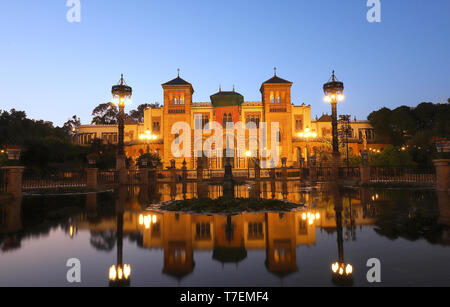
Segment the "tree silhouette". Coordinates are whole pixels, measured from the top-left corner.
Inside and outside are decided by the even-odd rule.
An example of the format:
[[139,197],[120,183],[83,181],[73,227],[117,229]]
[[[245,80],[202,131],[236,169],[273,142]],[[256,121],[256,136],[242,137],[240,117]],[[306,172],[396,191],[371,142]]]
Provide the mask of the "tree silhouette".
[[99,125],[104,124],[106,125],[111,124],[117,124],[117,120],[118,110],[116,106],[112,103],[110,102],[108,103],[104,103],[99,105],[93,110],[92,115],[93,116],[92,123],[93,124]]

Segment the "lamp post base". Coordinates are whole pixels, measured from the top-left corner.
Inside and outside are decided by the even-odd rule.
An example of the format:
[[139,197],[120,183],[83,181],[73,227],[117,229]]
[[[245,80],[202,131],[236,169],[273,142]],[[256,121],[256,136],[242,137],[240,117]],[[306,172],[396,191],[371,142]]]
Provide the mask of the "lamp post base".
[[332,178],[330,178],[334,181],[337,181],[339,178],[339,168],[341,165],[341,157],[339,152],[337,153],[334,152],[332,155]]

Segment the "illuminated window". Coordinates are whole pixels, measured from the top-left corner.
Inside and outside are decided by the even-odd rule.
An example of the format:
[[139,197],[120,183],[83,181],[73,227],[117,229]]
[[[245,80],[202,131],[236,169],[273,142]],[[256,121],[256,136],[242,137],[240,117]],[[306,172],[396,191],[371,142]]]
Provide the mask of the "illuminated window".
[[246,124],[251,123],[251,122],[255,123],[256,127],[259,128],[260,121],[260,117],[259,113],[247,113],[246,116]]
[[210,223],[197,223],[196,226],[196,238],[200,240],[204,239],[202,240],[210,239],[211,237]]
[[251,239],[262,239],[263,237],[263,224],[261,223],[249,223],[248,226],[248,238]]
[[152,127],[152,131],[155,132],[160,132],[160,122],[158,121],[153,121]]

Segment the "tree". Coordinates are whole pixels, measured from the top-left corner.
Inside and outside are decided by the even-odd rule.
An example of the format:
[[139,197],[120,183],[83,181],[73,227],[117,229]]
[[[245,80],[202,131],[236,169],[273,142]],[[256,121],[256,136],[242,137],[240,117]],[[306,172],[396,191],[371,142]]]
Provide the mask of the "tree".
[[89,153],[97,156],[96,166],[100,169],[114,169],[116,162],[116,158],[117,146],[114,144],[104,144],[101,139],[93,139],[89,148]]
[[[162,165],[160,156],[159,155],[148,152],[144,154],[142,154],[137,160],[137,164],[140,166],[138,167],[143,167],[156,168]],[[147,162],[147,166],[144,166],[142,162],[145,159]]]
[[132,119],[138,122],[143,122],[144,120],[144,111],[153,105],[149,104],[142,104],[137,107],[137,110],[131,110],[129,114]]
[[377,142],[382,143],[391,144],[397,147],[402,147],[406,148],[410,156],[422,167],[431,167],[431,162],[436,152],[435,144],[432,142],[437,138],[448,138],[450,135],[450,103],[439,104],[427,103],[423,102],[414,108],[403,106],[397,108],[393,110],[387,108],[383,108],[370,114],[368,118],[375,131],[377,138]]
[[110,103],[104,103],[99,105],[93,110],[92,115],[93,116],[92,123],[93,124],[99,125],[104,124],[108,125],[109,124],[117,124],[118,109],[117,108],[113,103],[109,102]]
[[406,151],[404,151],[389,144],[381,153],[370,153],[369,160],[371,165],[377,167],[414,167],[417,165],[413,160],[412,156]]
[[81,125],[81,121],[80,118],[75,115],[73,115],[73,117],[66,122],[63,126],[64,131],[69,135],[74,136],[75,134],[75,130]]

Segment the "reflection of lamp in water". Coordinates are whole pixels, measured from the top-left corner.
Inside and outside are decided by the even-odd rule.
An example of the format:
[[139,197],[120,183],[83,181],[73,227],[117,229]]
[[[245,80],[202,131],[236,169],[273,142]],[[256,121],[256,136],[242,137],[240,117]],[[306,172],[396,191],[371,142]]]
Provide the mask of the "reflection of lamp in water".
[[71,238],[75,238],[73,237],[77,234],[78,230],[76,226],[70,225],[69,228],[68,232],[70,237]]
[[144,229],[149,229],[151,225],[152,224],[156,224],[157,220],[157,216],[155,215],[150,214],[146,215],[140,214],[139,219],[139,225],[143,226],[146,228]]
[[123,212],[119,212],[117,218],[117,265],[112,265],[109,270],[109,283],[111,287],[126,287],[130,285],[131,269],[131,265],[123,263]]
[[77,225],[76,227],[73,222],[71,218],[69,221],[69,225],[67,225],[65,231],[68,236],[72,239],[77,235],[78,231]]
[[343,236],[342,217],[342,200],[339,195],[335,195],[334,199],[335,203],[336,225],[337,232],[338,252],[338,261],[332,264],[331,268],[332,272],[332,279],[336,284],[341,285],[353,285],[353,268],[351,264],[345,263],[344,256]]
[[315,221],[320,219],[320,213],[306,212],[305,211],[302,215],[302,220],[304,221],[308,221],[309,225],[313,225],[315,222]]

